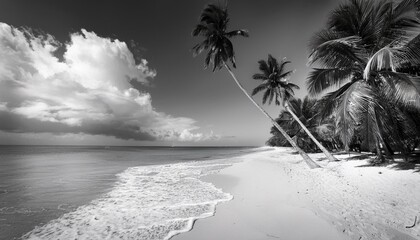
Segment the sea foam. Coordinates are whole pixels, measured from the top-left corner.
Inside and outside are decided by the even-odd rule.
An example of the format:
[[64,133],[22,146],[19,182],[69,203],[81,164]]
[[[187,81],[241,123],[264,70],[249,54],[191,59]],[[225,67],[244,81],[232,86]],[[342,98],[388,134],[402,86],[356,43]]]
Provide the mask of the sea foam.
[[67,213],[57,219],[51,221],[45,225],[37,227],[23,236],[22,239],[40,239],[44,240],[53,239],[146,239],[148,240],[168,239],[177,234],[188,231],[192,228],[193,224],[196,219],[208,217],[214,214],[216,204],[223,201],[228,201],[232,199],[231,195],[222,191],[210,183],[199,180],[201,176],[219,171],[229,165],[220,160],[172,164],[168,165],[131,167],[119,174],[117,182],[112,190],[99,199],[93,200],[90,204],[79,207],[75,211]]

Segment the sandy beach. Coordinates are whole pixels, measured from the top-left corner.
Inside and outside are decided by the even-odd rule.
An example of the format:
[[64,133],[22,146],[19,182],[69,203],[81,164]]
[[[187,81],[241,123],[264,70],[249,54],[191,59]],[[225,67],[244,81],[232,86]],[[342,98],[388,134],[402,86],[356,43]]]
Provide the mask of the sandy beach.
[[419,166],[403,167],[397,164],[381,167],[369,167],[367,160],[356,160],[352,154],[336,155],[340,162],[326,162],[321,154],[310,155],[324,168],[310,170],[300,157],[287,148],[267,148],[267,151],[246,155],[232,160],[232,166],[222,170],[217,174],[205,176],[203,180],[211,183],[234,196],[233,200],[217,205],[215,216],[196,221],[192,230],[171,238],[176,240],[209,239],[272,239],[303,240],[307,239],[316,240],[360,239],[403,240],[420,239],[419,219],[420,213],[420,193],[419,185],[420,179]]

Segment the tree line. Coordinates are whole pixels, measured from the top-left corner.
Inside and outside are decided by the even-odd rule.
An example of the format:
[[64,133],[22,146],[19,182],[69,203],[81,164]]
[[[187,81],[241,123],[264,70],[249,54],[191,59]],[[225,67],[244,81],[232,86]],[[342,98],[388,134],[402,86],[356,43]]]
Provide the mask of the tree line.
[[[308,64],[313,68],[307,79],[307,87],[309,95],[302,100],[294,98],[294,91],[300,87],[288,81],[293,72],[285,68],[290,62],[285,59],[279,61],[269,53],[267,60],[261,60],[257,62],[260,71],[251,77],[260,82],[250,95],[236,77],[232,69],[236,67],[235,55],[231,38],[236,36],[249,37],[247,30],[228,30],[229,19],[227,6],[210,4],[205,7],[192,34],[204,40],[192,48],[195,56],[206,50],[205,67],[212,66],[213,71],[225,68],[238,86],[248,98],[273,124],[272,136],[266,143],[273,146],[293,146],[311,168],[320,167],[305,152],[322,151],[331,162],[336,160],[329,150],[345,150],[370,151],[377,154],[376,162],[380,163],[392,158],[397,152],[407,156],[417,147],[420,141],[420,17],[419,11],[420,5],[417,0],[387,1],[363,0],[348,0],[330,13],[326,27],[313,36],[309,45]],[[279,117],[274,119],[252,97],[262,92],[262,104],[274,104],[283,106]]]

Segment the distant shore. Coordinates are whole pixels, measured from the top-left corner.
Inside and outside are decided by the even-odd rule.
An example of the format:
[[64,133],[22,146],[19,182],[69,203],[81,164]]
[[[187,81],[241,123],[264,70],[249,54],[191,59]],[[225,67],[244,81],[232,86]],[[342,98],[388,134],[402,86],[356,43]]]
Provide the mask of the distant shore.
[[[343,161],[337,162],[317,161],[324,167],[320,169],[310,170],[297,154],[293,154],[288,148],[275,148],[271,151],[260,152],[238,157],[242,161],[213,175],[206,176],[202,179],[211,183],[234,196],[234,200],[217,205],[215,216],[196,221],[192,231],[172,237],[176,240],[245,239],[329,240],[350,239],[407,240],[420,239],[420,229],[418,216],[420,216],[420,174],[415,168],[400,169],[397,164],[384,167],[368,167],[367,159],[350,161],[351,156],[347,154],[336,156]],[[311,154],[312,158],[322,160],[322,154]]]

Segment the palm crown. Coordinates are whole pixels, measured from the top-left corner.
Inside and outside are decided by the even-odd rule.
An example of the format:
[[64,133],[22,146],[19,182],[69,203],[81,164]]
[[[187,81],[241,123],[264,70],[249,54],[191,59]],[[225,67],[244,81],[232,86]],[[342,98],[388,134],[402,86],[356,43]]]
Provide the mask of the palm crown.
[[251,77],[255,80],[260,80],[264,82],[259,85],[253,90],[252,95],[255,95],[260,92],[264,90],[262,101],[264,105],[267,101],[270,105],[275,98],[275,104],[280,106],[280,101],[284,102],[291,98],[294,94],[294,89],[300,89],[296,84],[288,83],[287,78],[295,71],[285,71],[285,65],[291,62],[284,59],[279,63],[272,55],[268,55],[268,61],[262,60],[258,61],[260,73],[256,73]]
[[415,0],[404,0],[395,5],[393,1],[351,0],[348,4],[342,5],[332,13],[328,23],[328,28],[321,31],[313,38],[310,45],[312,49],[309,64],[319,64],[322,68],[315,68],[308,79],[308,89],[311,94],[315,95],[330,87],[347,83],[343,91],[362,81],[372,86],[382,85],[395,94],[397,99],[406,104],[420,107],[418,94],[420,85],[418,80],[405,73],[407,68],[419,65],[420,61],[420,23],[416,13]]
[[396,106],[420,109],[420,81],[418,77],[410,74],[420,63],[420,22],[417,16],[415,0],[403,0],[397,3],[391,0],[380,1],[370,0],[351,0],[336,9],[331,15],[326,28],[318,33],[310,42],[311,52],[309,64],[318,64],[320,68],[314,68],[308,78],[308,89],[311,95],[316,95],[332,87],[337,89],[325,95],[324,99],[325,105],[324,112],[326,116],[336,110],[338,125],[344,144],[348,145],[357,125],[366,120],[370,121],[378,126],[374,131],[379,139],[383,139],[379,126],[387,124],[386,114],[381,117],[380,112],[391,107],[398,112]]
[[205,60],[205,68],[212,64],[214,72],[217,69],[221,69],[229,60],[236,69],[235,56],[232,43],[229,39],[235,36],[241,36],[248,37],[248,32],[245,30],[241,30],[227,31],[229,21],[227,9],[210,3],[203,11],[200,17],[200,23],[196,25],[192,33],[193,36],[203,36],[204,40],[193,47],[194,56],[199,55],[203,50],[208,50]]

